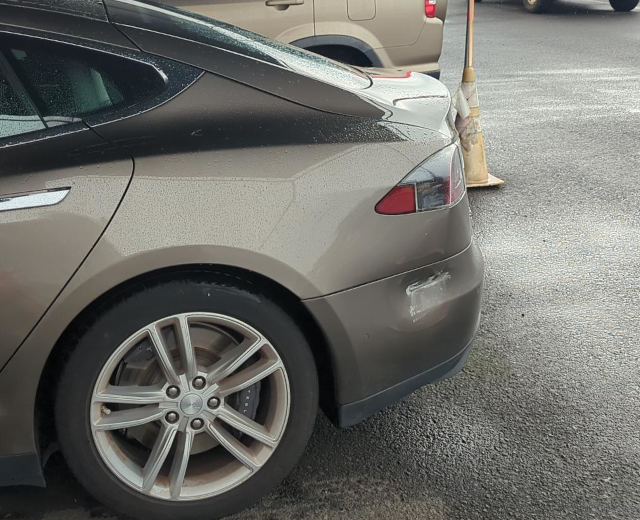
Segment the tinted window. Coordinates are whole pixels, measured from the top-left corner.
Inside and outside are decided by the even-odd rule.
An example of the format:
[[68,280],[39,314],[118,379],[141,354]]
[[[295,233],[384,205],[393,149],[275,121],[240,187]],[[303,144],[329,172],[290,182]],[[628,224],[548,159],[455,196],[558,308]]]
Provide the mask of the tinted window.
[[1,70],[0,71],[0,138],[7,137],[44,129],[45,125],[25,97],[17,93]]
[[107,53],[89,50],[76,46],[41,40],[16,37],[3,44],[3,53],[13,67],[44,119],[49,125],[125,108],[155,96],[166,87],[162,77],[152,66]]

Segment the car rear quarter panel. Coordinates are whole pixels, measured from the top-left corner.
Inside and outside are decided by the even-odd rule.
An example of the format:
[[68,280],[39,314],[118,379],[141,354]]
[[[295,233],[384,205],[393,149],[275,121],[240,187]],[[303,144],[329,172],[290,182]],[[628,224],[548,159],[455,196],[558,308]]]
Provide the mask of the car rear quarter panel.
[[128,194],[100,244],[125,260],[154,251],[195,246],[216,248],[221,253],[211,256],[211,263],[229,264],[257,271],[281,283],[302,299],[325,295],[441,260],[466,248],[470,239],[468,212],[462,208],[394,218],[375,214],[375,204],[421,161],[450,142],[452,137],[410,126],[324,113],[309,109],[208,73],[172,102],[138,117],[96,128],[109,140],[118,140],[135,158],[135,173]]
[[[375,17],[360,20],[347,16],[347,0],[329,0],[316,3],[316,37],[321,38],[326,35],[344,35],[361,41],[373,50],[380,62],[379,67],[412,69],[420,72],[438,68],[437,64],[442,51],[443,27],[447,4],[445,0],[438,0],[437,18],[425,18],[423,0],[405,0],[401,2],[390,0],[366,0],[365,4],[370,2],[374,7]],[[369,9],[358,9],[363,12],[369,12]]]
[[13,391],[25,380],[38,381],[53,345],[67,326],[85,307],[111,289],[139,275],[161,268],[197,264],[231,265],[258,272],[289,289],[301,299],[319,297],[429,264],[462,251],[470,242],[469,206],[461,203],[449,210],[396,217],[376,215],[374,205],[418,163],[452,141],[453,136],[412,126],[371,119],[330,114],[305,107],[221,77],[205,74],[183,93],[162,106],[135,117],[95,127],[96,131],[134,157],[135,171],[123,202],[96,247],[2,373],[0,391],[5,397],[0,405],[0,422],[13,418],[13,429],[3,434],[0,455],[36,451],[32,416],[38,387],[29,384],[21,393]]
[[426,19],[417,41],[413,45],[404,46],[388,47],[374,50],[381,58],[384,63],[388,63],[387,67],[396,67],[405,70],[412,70],[418,72],[427,72],[438,68],[438,62],[442,52],[444,28],[444,22],[437,18]]
[[[366,42],[373,47],[385,47],[411,45],[416,42],[422,28],[424,17],[424,0],[404,0],[400,2],[392,0],[335,0],[321,0],[315,2],[315,15],[316,35],[331,34],[341,34],[357,37],[360,32],[365,31],[370,35],[369,40],[373,37],[378,44],[374,46],[370,40]],[[372,4],[373,9],[363,8],[362,3]],[[357,12],[369,14],[365,16],[353,16]],[[351,7],[352,17],[349,16],[349,7]],[[371,13],[375,13],[374,17],[369,18]],[[364,18],[359,20],[353,18]],[[348,5],[353,2],[352,6]]]

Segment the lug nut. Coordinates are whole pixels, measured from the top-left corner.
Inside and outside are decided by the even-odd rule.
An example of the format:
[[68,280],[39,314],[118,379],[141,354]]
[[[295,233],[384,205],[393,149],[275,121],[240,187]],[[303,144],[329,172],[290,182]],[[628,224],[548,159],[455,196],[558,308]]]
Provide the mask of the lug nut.
[[176,423],[179,419],[179,415],[175,412],[168,412],[165,418],[168,423],[172,424]]
[[206,381],[204,377],[199,376],[194,379],[192,384],[195,389],[201,389],[205,387]]
[[173,398],[177,397],[180,393],[180,391],[178,387],[174,386],[169,386],[167,389],[166,393],[169,398]]
[[192,421],[191,425],[193,429],[198,430],[202,428],[204,424],[204,423],[202,419],[197,418]]
[[220,399],[217,397],[211,397],[208,401],[208,406],[213,409],[217,408],[220,404]]

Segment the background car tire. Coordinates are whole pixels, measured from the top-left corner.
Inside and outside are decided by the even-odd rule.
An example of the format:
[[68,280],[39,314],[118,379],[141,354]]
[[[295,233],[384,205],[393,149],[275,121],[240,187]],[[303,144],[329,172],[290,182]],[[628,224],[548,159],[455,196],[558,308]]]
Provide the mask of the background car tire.
[[[303,452],[314,427],[318,403],[318,386],[316,368],[311,350],[305,338],[289,315],[272,299],[247,283],[224,275],[218,276],[203,273],[181,280],[158,279],[152,283],[140,284],[108,303],[82,331],[67,360],[61,375],[56,402],[56,420],[58,437],[66,461],[80,483],[98,500],[125,515],[147,520],[204,520],[223,517],[246,507],[271,490],[289,473]],[[175,501],[159,499],[137,491],[117,477],[103,461],[92,436],[90,421],[90,407],[95,385],[104,365],[122,342],[146,324],[170,315],[188,312],[202,312],[223,314],[244,321],[262,333],[275,348],[285,368],[290,390],[289,413],[286,426],[278,445],[261,468],[235,487],[216,496],[194,501]]]
[[612,8],[616,11],[623,12],[627,12],[632,10],[636,8],[639,4],[640,0],[609,0]]
[[549,8],[553,0],[523,0],[523,4],[525,8],[528,12],[538,14],[545,13]]

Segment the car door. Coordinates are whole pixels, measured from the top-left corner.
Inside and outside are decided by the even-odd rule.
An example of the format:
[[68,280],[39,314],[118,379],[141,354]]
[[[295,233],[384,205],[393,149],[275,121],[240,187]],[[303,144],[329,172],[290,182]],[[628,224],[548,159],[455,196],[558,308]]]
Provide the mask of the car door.
[[314,0],[163,0],[162,3],[173,6],[232,24],[252,31],[262,35],[288,43],[296,40],[314,35]]
[[104,231],[123,197],[133,172],[133,160],[89,127],[87,121],[107,117],[116,110],[126,110],[165,85],[162,76],[153,68],[115,54],[30,36],[0,32],[0,369],[6,363],[76,271]]

